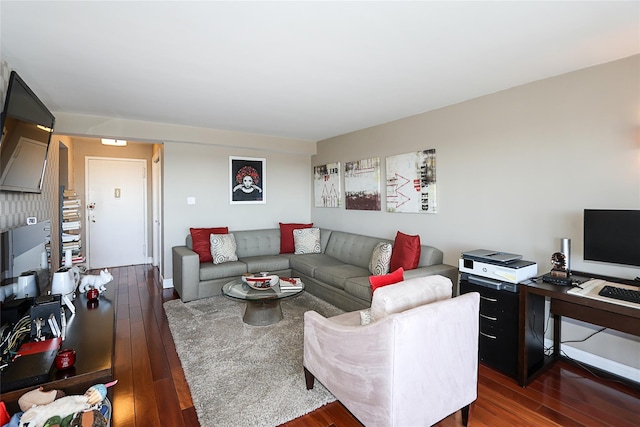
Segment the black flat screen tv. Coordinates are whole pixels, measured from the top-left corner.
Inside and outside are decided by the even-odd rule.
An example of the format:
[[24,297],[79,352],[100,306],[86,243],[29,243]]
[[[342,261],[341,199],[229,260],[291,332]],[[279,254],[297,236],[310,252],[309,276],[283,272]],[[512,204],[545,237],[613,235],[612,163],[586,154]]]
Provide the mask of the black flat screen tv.
[[41,192],[50,140],[54,125],[55,119],[53,115],[15,71],[11,71],[3,112],[0,119],[1,123],[2,135],[0,141],[0,191],[7,191],[37,193]]
[[618,264],[629,266],[640,266],[640,210],[618,210],[584,209],[584,260]]

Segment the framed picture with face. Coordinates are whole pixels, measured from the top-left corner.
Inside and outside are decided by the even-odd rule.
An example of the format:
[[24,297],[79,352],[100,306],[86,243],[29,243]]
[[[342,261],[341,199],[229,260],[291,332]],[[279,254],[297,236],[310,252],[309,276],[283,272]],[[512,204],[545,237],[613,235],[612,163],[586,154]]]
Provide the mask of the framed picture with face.
[[266,204],[266,159],[262,158],[254,158],[229,156],[230,185],[230,204]]

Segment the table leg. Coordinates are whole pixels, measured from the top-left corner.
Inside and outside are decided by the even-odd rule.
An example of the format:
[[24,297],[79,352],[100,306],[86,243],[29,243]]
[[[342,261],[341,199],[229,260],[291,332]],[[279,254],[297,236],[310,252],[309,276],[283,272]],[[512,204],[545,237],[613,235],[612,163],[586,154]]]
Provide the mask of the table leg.
[[243,317],[243,321],[248,324],[256,326],[264,326],[274,324],[283,319],[283,315],[279,299],[268,299],[266,300],[247,301],[246,306],[245,313]]

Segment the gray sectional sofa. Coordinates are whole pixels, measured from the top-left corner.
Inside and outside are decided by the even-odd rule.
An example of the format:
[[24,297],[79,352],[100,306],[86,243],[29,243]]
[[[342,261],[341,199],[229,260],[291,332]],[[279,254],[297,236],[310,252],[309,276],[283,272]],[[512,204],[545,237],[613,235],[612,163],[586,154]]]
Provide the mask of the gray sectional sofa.
[[[394,241],[345,232],[320,229],[322,253],[306,254],[280,254],[280,228],[255,230],[231,231],[236,239],[238,261],[232,261],[220,264],[200,263],[198,255],[192,249],[191,235],[186,236],[186,245],[172,247],[173,273],[173,283],[175,289],[184,302],[220,294],[223,285],[245,273],[265,271],[285,277],[300,277],[305,284],[305,290],[346,311],[351,311],[369,307],[371,303],[371,292],[368,278],[371,274],[368,269],[369,263],[374,248],[380,241],[393,243]],[[458,268],[443,263],[443,252],[433,247],[422,244],[420,261],[418,268],[405,271],[404,275],[406,279],[437,274],[449,277],[453,283],[458,283]]]

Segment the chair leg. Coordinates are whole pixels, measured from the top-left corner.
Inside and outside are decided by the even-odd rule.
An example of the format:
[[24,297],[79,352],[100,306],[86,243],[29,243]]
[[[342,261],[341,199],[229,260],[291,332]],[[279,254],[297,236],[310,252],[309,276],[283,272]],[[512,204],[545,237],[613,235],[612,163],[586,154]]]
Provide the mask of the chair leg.
[[309,390],[313,389],[315,377],[314,376],[310,371],[309,372],[305,366],[304,369],[304,370],[306,385],[307,390]]
[[472,404],[467,405],[461,409],[462,419],[463,426],[467,427],[470,419],[471,419],[473,411],[474,404],[475,402],[470,403]]

